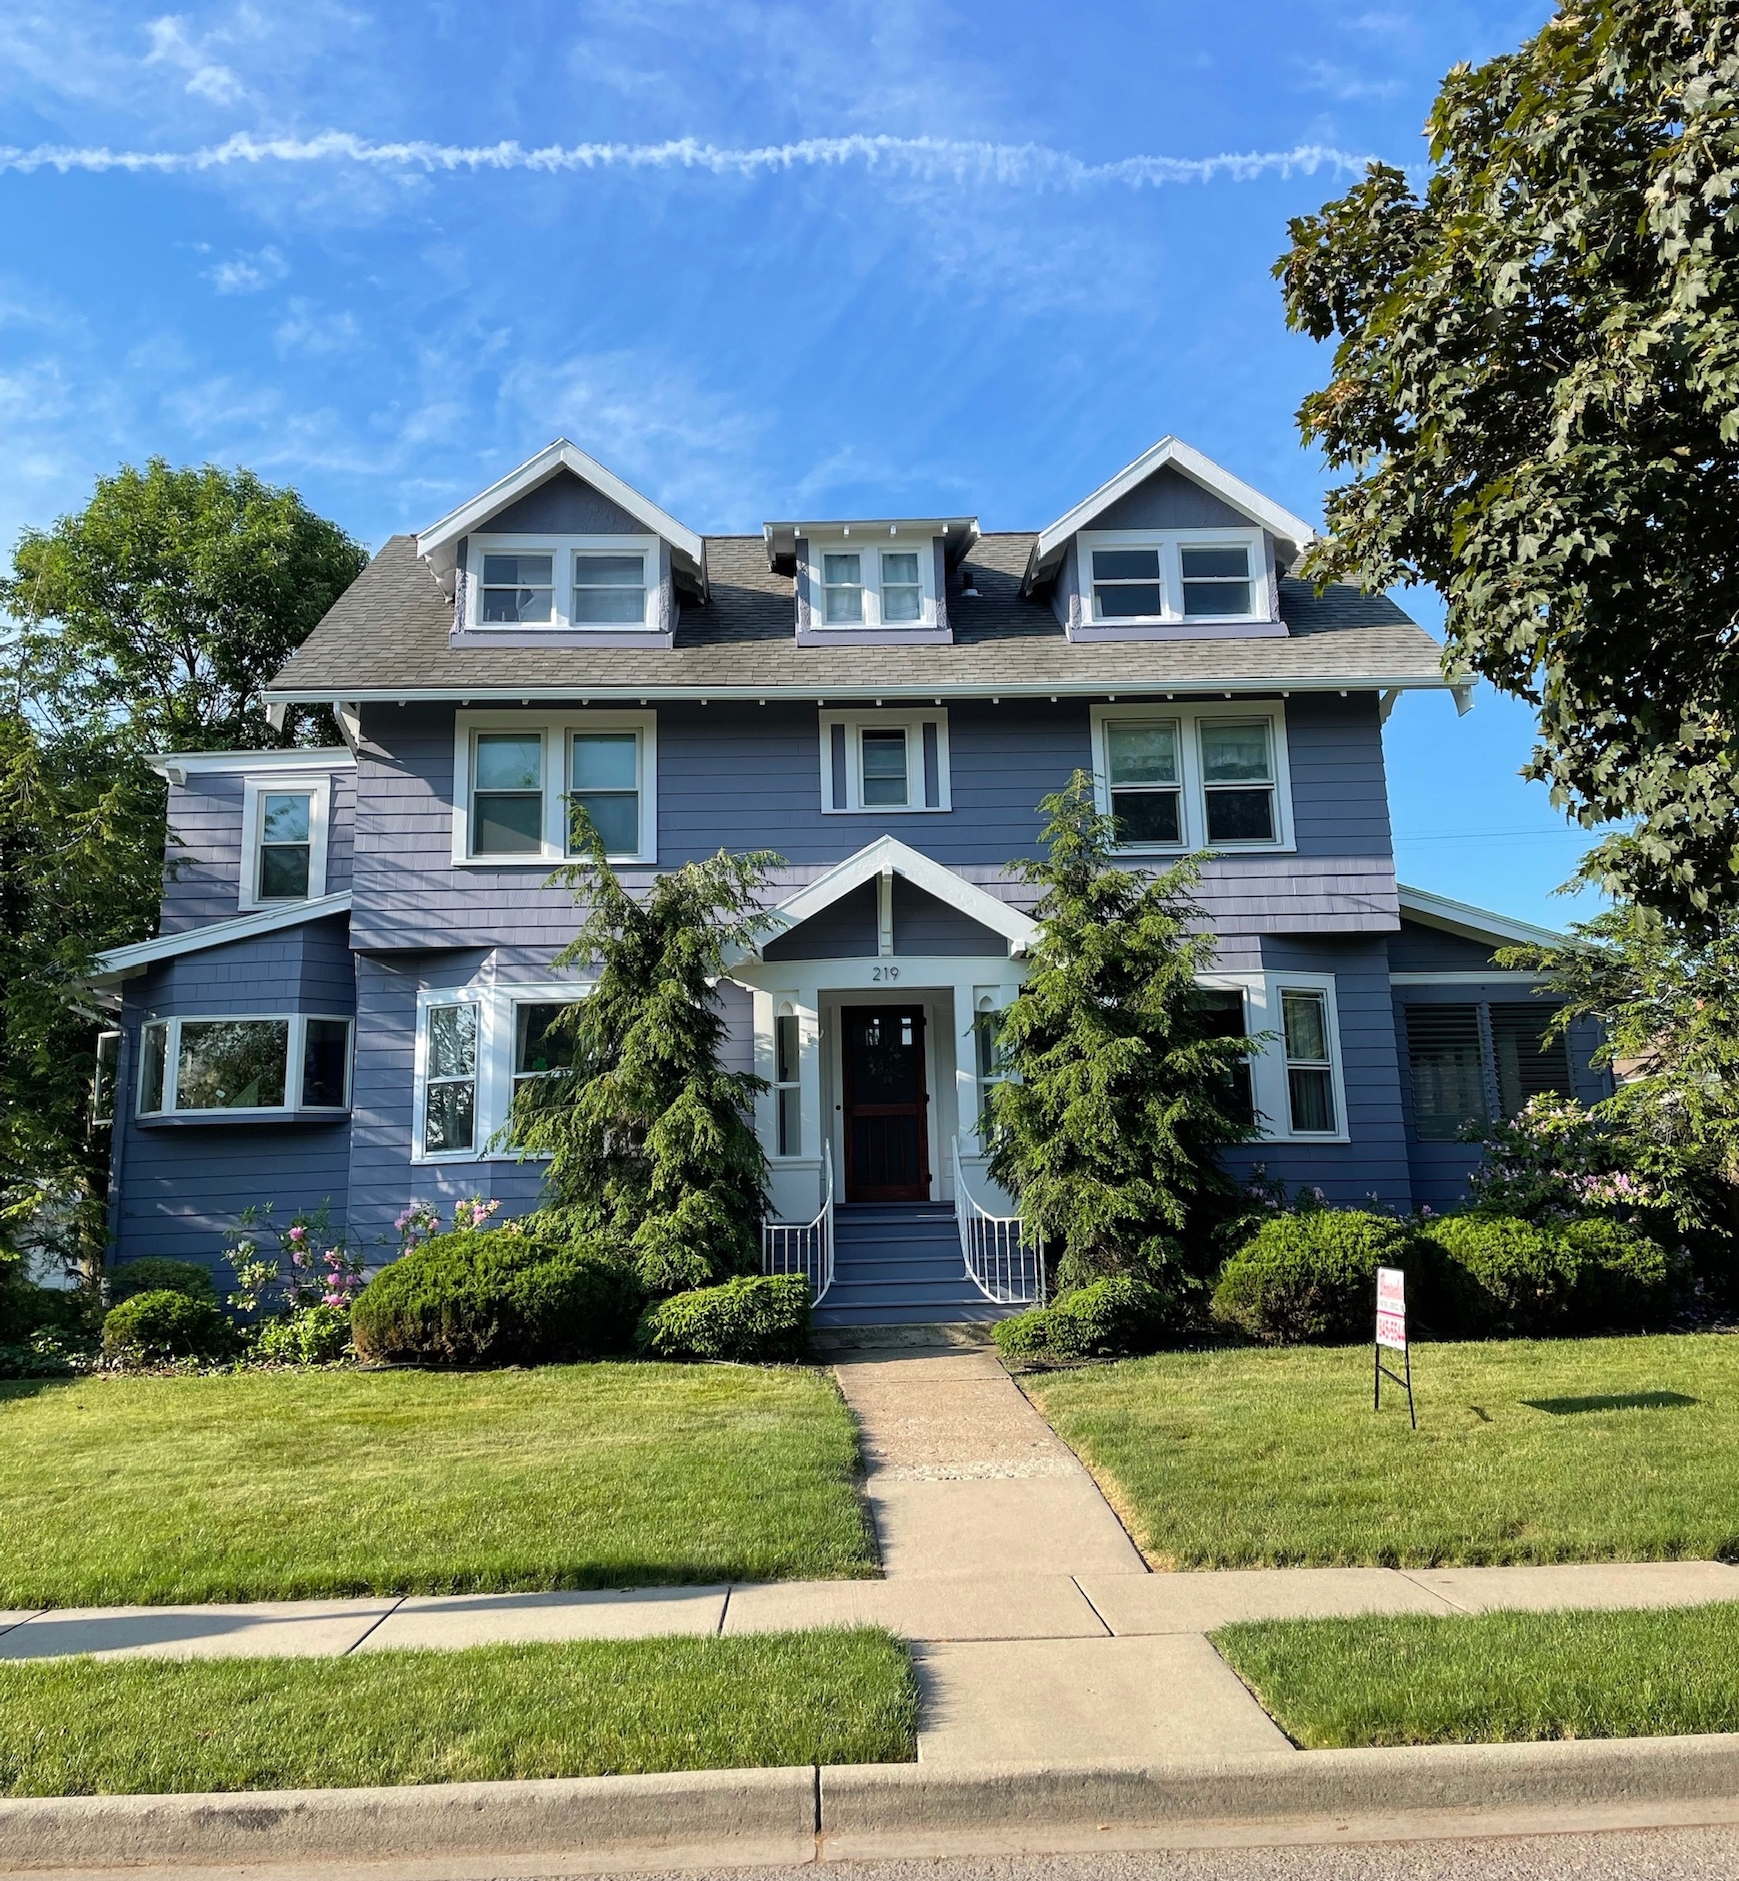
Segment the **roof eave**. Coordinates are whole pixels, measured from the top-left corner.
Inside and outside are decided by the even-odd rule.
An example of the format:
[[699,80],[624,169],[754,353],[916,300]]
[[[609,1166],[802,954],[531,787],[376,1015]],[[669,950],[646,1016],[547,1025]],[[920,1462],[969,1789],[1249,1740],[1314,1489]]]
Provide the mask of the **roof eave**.
[[1561,947],[1573,944],[1565,934],[1398,883],[1399,910],[1404,917],[1461,937],[1498,946],[1513,945]]

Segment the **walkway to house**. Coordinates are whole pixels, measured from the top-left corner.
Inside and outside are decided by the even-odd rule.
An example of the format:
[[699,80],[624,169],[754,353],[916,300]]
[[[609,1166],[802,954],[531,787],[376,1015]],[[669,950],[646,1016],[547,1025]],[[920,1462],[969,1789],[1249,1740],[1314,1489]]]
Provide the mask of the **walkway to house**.
[[356,1599],[248,1605],[0,1613],[0,1661],[86,1652],[173,1655],[322,1655],[400,1647],[451,1648],[499,1641],[753,1632],[856,1623],[881,1624],[912,1641],[926,1700],[919,1756],[936,1762],[1145,1761],[1179,1757],[1291,1752],[1291,1747],[1214,1651],[1205,1635],[1231,1620],[1408,1611],[1444,1613],[1510,1608],[1669,1606],[1739,1598],[1739,1572],[1715,1562],[1395,1571],[1369,1568],[1151,1574],[1094,1482],[985,1349],[863,1356],[839,1363],[838,1377],[864,1432],[868,1495],[886,1568],[886,1579],[574,1593]]

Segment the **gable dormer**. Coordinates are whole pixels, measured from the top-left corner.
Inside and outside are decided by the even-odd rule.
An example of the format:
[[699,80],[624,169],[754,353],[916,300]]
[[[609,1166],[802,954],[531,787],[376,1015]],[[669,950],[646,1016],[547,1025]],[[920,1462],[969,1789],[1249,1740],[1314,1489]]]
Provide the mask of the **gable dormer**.
[[1038,536],[1022,585],[1026,594],[1048,594],[1056,616],[1072,642],[1285,637],[1287,630],[1279,609],[1279,579],[1314,535],[1310,526],[1177,439],[1163,439]]
[[456,647],[671,647],[681,600],[706,598],[705,551],[701,538],[566,440],[559,440],[418,537],[418,551],[455,602],[450,642]]
[[951,644],[947,599],[948,582],[979,533],[975,518],[946,518],[767,523],[763,528],[770,568],[794,577],[796,641],[806,646]]

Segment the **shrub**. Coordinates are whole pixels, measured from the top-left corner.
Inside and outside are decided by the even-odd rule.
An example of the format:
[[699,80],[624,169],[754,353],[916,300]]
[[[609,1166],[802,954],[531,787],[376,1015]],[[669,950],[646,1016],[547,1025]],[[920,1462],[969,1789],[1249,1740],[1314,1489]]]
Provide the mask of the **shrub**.
[[1535,1337],[1562,1334],[1573,1329],[1573,1301],[1577,1259],[1555,1235],[1518,1217],[1468,1214],[1435,1221],[1426,1233],[1470,1283],[1466,1289],[1463,1329],[1474,1336]]
[[340,1361],[351,1349],[350,1313],[345,1307],[318,1303],[265,1323],[259,1330],[254,1346],[255,1356],[269,1362],[306,1365],[324,1365]]
[[626,1351],[643,1296],[627,1265],[589,1246],[552,1242],[507,1228],[449,1233],[432,1238],[380,1271],[350,1307],[352,1335],[359,1358],[379,1362],[455,1365],[531,1364],[602,1356]]
[[195,1263],[162,1257],[146,1257],[130,1261],[109,1270],[107,1275],[110,1299],[115,1305],[143,1293],[167,1290],[216,1304],[215,1290],[207,1270]]
[[719,1285],[675,1294],[650,1307],[640,1322],[636,1344],[648,1356],[667,1360],[765,1362],[801,1359],[806,1351],[810,1327],[811,1301],[808,1279],[800,1275],[735,1278]]
[[1211,1312],[1218,1321],[1264,1343],[1347,1343],[1373,1336],[1376,1270],[1380,1266],[1403,1267],[1425,1317],[1430,1317],[1439,1288],[1413,1284],[1427,1278],[1410,1228],[1390,1218],[1365,1212],[1324,1208],[1276,1216],[1264,1222],[1250,1241],[1227,1261],[1213,1296]]
[[1653,1330],[1669,1318],[1684,1284],[1683,1263],[1639,1230],[1609,1218],[1588,1218],[1559,1229],[1556,1239],[1576,1264],[1574,1317],[1579,1330],[1598,1331]]
[[105,1357],[130,1365],[160,1364],[179,1359],[217,1360],[232,1356],[236,1343],[235,1329],[213,1299],[200,1299],[186,1292],[165,1288],[135,1294],[110,1310],[103,1321],[102,1344]]
[[1065,1294],[1051,1304],[1004,1320],[994,1327],[995,1343],[1006,1358],[1075,1359],[1118,1357],[1152,1351],[1182,1327],[1178,1297],[1147,1282],[1128,1276],[1110,1276]]
[[42,1335],[75,1345],[92,1340],[100,1329],[103,1308],[99,1295],[90,1287],[57,1288],[38,1286],[14,1271],[0,1273],[0,1344],[25,1348]]

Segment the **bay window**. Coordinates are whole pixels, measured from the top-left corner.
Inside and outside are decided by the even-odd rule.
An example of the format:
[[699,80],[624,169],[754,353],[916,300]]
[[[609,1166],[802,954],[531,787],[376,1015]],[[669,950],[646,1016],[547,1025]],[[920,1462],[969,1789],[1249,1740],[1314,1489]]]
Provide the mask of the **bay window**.
[[1210,1035],[1250,1041],[1247,1056],[1227,1074],[1232,1107],[1255,1124],[1260,1141],[1348,1141],[1345,1089],[1334,974],[1268,970],[1249,973],[1208,973],[1197,985]]
[[140,1030],[138,1110],[141,1117],[342,1111],[348,1108],[352,1023],[348,1017],[292,1014],[233,1016],[185,1016],[147,1021]]

